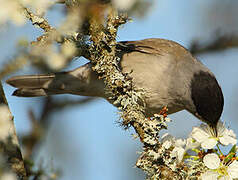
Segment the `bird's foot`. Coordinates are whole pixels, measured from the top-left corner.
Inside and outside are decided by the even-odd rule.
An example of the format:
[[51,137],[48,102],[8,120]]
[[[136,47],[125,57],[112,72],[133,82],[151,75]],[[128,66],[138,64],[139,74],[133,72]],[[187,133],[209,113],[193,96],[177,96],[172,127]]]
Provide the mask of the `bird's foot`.
[[168,110],[167,106],[164,106],[161,110],[159,114],[162,115],[163,115],[164,118],[166,118],[168,114],[167,115]]

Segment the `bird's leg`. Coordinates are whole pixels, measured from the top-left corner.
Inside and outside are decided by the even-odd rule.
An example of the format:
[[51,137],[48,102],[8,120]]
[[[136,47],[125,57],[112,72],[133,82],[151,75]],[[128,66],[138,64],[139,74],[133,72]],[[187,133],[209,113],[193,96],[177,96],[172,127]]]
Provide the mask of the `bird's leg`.
[[164,119],[165,117],[166,119],[168,110],[167,106],[165,106],[161,109],[159,114],[162,115],[163,115]]

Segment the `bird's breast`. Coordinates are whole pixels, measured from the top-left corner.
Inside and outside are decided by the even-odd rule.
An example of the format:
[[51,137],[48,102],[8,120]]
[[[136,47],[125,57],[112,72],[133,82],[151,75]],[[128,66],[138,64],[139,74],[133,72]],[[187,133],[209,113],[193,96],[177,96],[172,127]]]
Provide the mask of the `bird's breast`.
[[171,88],[174,80],[174,69],[176,65],[176,61],[170,57],[172,56],[157,56],[135,52],[128,54],[124,55],[121,63],[122,71],[132,78],[132,82],[135,89],[142,90],[144,93],[144,97],[146,105],[146,116],[148,117],[160,112],[160,111],[164,106],[168,106],[169,112],[167,113],[173,113],[184,109],[178,99],[182,97],[177,97],[177,92],[171,92]]

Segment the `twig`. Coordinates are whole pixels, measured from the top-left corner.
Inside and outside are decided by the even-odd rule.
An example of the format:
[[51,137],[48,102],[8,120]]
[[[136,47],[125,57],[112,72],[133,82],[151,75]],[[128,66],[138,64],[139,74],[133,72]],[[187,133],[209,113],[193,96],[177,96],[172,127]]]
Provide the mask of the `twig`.
[[0,107],[2,112],[0,122],[1,120],[1,129],[0,146],[0,150],[2,154],[3,152],[3,157],[6,158],[9,168],[14,172],[15,172],[19,179],[27,179],[27,176],[21,152],[19,143],[17,138],[14,124],[13,117],[10,112],[8,105],[3,89],[1,82],[0,85]]
[[56,0],[55,2],[60,4],[64,4],[65,2],[65,0]]
[[28,60],[28,56],[26,54],[22,54],[18,56],[14,59],[10,59],[4,64],[2,66],[0,70],[0,79],[2,79],[6,76],[17,71],[18,70],[22,68],[27,64]]
[[189,48],[192,54],[196,54],[207,53],[215,52],[225,50],[231,48],[238,47],[238,36],[232,35],[222,35],[224,36],[220,36],[214,40],[205,45],[199,45],[199,42],[196,41],[192,43],[191,47]]
[[54,28],[51,27],[47,20],[42,17],[40,17],[32,12],[28,9],[24,7],[22,7],[26,17],[31,21],[33,25],[37,25],[46,32],[48,32],[54,29]]

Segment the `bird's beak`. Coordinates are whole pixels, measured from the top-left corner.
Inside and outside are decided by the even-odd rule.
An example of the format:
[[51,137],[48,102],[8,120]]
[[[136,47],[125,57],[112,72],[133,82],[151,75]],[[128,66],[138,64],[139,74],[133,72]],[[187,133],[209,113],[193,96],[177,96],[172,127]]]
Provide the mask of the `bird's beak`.
[[217,132],[217,125],[213,126],[215,125],[209,125],[210,129],[211,128],[213,136],[216,137],[217,137],[218,133]]
[[204,119],[196,112],[197,113],[194,113],[197,118],[203,122],[204,122],[209,125],[210,128],[213,136],[216,137],[217,137],[218,133],[217,132],[217,124],[213,125],[215,124],[208,124],[208,121]]

